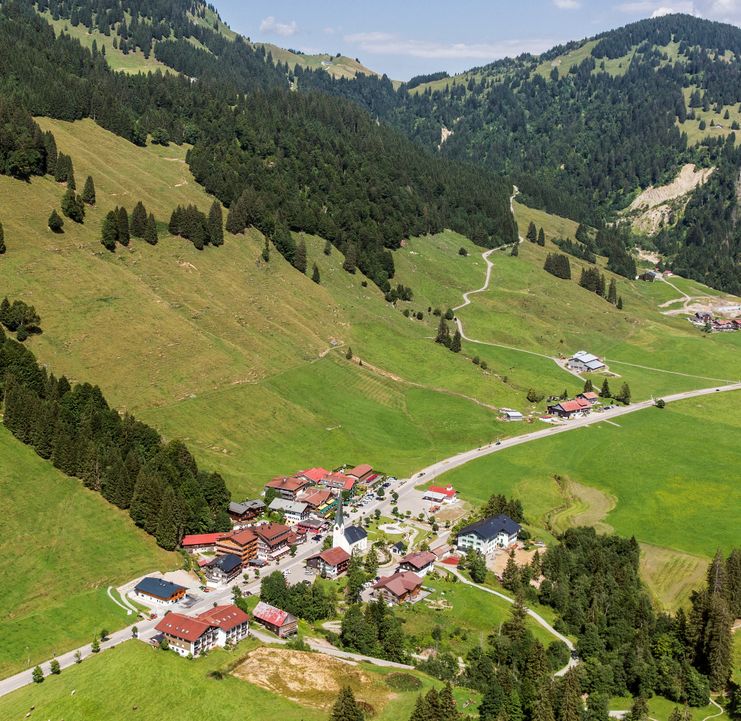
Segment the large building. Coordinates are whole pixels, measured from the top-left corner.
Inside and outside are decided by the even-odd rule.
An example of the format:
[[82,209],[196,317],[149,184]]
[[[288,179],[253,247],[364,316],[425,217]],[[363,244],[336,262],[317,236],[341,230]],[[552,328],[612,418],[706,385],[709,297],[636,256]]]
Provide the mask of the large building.
[[569,369],[579,372],[594,372],[603,370],[607,367],[598,357],[585,351],[578,351],[568,360],[566,364]]
[[145,577],[138,582],[134,589],[134,594],[139,598],[149,603],[154,602],[165,605],[171,605],[180,601],[186,595],[186,588],[160,578],[154,577]]
[[295,524],[307,518],[309,514],[309,508],[308,504],[304,502],[288,500],[280,498],[276,498],[271,501],[268,508],[272,511],[276,511],[282,513],[288,523]]
[[246,500],[240,503],[230,502],[228,508],[228,512],[230,517],[234,523],[244,523],[261,515],[265,510],[265,506],[264,502],[258,499]]
[[367,550],[367,533],[362,527],[353,525],[346,527],[344,521],[342,501],[339,501],[337,506],[332,536],[333,546],[343,549],[350,555],[354,552],[363,553]]
[[373,588],[376,596],[384,600],[389,604],[399,604],[414,601],[420,593],[422,586],[422,578],[413,572],[409,571],[405,571],[396,573],[387,577],[381,577],[379,581],[374,584]]
[[241,557],[234,554],[229,553],[217,556],[206,565],[203,570],[208,580],[214,583],[228,583],[234,580],[240,575],[243,565]]
[[459,531],[457,539],[457,548],[461,551],[475,550],[485,556],[491,554],[496,548],[507,548],[516,542],[521,526],[506,515],[502,514],[495,517],[491,517],[478,521],[463,528]]
[[317,569],[321,576],[327,578],[336,578],[347,570],[351,557],[349,553],[342,548],[336,547],[325,550],[320,553],[308,558],[306,563],[307,567]]
[[178,613],[167,613],[157,625],[156,630],[166,638],[170,649],[182,656],[196,656],[215,647],[221,647],[237,643],[248,635],[249,616],[235,605],[231,604],[212,608],[194,617]]
[[238,556],[241,560],[243,566],[248,565],[250,561],[257,557],[258,553],[258,538],[255,532],[251,529],[247,528],[224,535],[219,539],[216,550],[218,555],[232,554]]
[[274,560],[285,554],[289,553],[290,549],[290,542],[293,536],[291,529],[285,525],[277,523],[269,523],[259,525],[254,527],[254,532],[258,537],[257,555],[260,560],[269,561]]
[[266,484],[264,488],[266,493],[270,490],[274,491],[276,497],[288,500],[295,500],[297,495],[302,491],[314,483],[306,478],[290,477],[276,477]]

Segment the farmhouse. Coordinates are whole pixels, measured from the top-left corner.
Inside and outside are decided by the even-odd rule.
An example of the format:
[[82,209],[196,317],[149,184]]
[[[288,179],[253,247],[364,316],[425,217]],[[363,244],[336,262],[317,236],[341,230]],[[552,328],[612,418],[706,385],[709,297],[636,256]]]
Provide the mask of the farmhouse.
[[592,391],[584,391],[576,396],[576,400],[582,400],[587,401],[591,406],[598,402],[599,396],[596,392]]
[[306,563],[307,567],[317,569],[322,577],[329,578],[336,578],[347,570],[351,556],[343,548],[335,547],[324,551],[309,558]]
[[176,603],[184,597],[186,592],[186,588],[162,579],[154,577],[145,577],[135,586],[134,591],[136,596],[151,603],[153,601],[163,604],[171,605]]
[[474,550],[484,555],[489,555],[497,548],[507,548],[516,542],[521,526],[506,515],[502,514],[495,517],[490,517],[476,522],[461,529],[457,538],[457,548],[462,551]]
[[298,622],[296,617],[282,610],[261,601],[257,605],[253,611],[253,619],[280,638],[284,638],[297,633]]
[[182,656],[196,656],[216,646],[224,647],[228,643],[233,645],[247,636],[249,618],[247,614],[233,604],[215,607],[193,618],[179,613],[167,613],[155,628],[166,638],[171,649]]
[[400,604],[405,602],[412,601],[418,596],[422,586],[422,578],[413,572],[408,571],[394,573],[390,576],[381,578],[373,587],[377,597],[383,599],[390,604]]
[[557,404],[548,406],[548,412],[560,417],[569,418],[575,414],[587,411],[591,408],[591,402],[585,399],[577,398],[578,399],[562,401]]
[[181,541],[181,547],[190,552],[209,550],[215,549],[220,538],[226,534],[221,533],[212,533],[185,535]]
[[250,561],[256,557],[258,553],[258,537],[252,529],[247,528],[222,536],[217,545],[216,551],[218,555],[232,554],[239,557],[243,566],[248,565]]
[[270,489],[274,489],[276,497],[288,500],[295,500],[297,495],[304,489],[313,484],[311,481],[304,478],[290,477],[276,477],[266,484],[264,488],[266,493]]
[[606,365],[596,356],[585,351],[578,351],[568,360],[566,364],[569,369],[579,372],[593,372],[605,369]]
[[234,523],[243,523],[253,519],[261,515],[265,510],[265,504],[259,499],[247,500],[240,503],[231,502],[228,507],[228,513]]
[[291,501],[275,497],[268,507],[272,511],[277,511],[284,514],[286,521],[294,524],[308,517],[309,513],[309,507],[307,503],[295,501]]
[[367,532],[360,526],[351,526],[345,527],[343,513],[342,503],[338,502],[333,529],[333,546],[344,549],[349,555],[355,551],[363,553],[367,550]]
[[242,568],[242,560],[240,556],[229,553],[219,555],[204,567],[204,572],[208,580],[214,583],[229,583],[239,576]]
[[274,560],[290,551],[289,540],[291,535],[291,531],[289,527],[285,525],[276,523],[268,523],[254,527],[254,532],[257,536],[258,540],[257,553],[258,558],[265,561]]
[[346,475],[358,482],[367,483],[373,474],[373,468],[368,464],[361,464],[347,471],[346,470]]
[[428,500],[437,503],[450,503],[456,500],[457,492],[452,485],[445,486],[447,487],[432,486],[424,493],[423,500]]
[[401,559],[397,571],[411,571],[421,577],[425,576],[437,559],[436,554],[430,551],[421,551],[408,554]]

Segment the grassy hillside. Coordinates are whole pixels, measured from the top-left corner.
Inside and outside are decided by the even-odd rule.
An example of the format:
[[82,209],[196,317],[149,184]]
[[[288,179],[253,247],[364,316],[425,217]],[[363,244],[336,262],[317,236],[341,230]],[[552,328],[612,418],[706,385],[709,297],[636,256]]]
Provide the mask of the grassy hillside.
[[98,494],[84,489],[79,481],[63,475],[10,435],[4,427],[0,426],[0,477],[1,521],[0,546],[5,562],[0,569],[0,606],[3,610],[0,627],[3,642],[0,652],[0,676],[5,676],[47,658],[51,655],[87,642],[103,628],[114,629],[132,620],[107,596],[106,589],[152,570],[167,570],[177,566],[177,557],[158,548],[152,538],[135,528],[127,514],[110,505]]
[[[472,501],[483,501],[494,491],[522,498],[529,520],[546,525],[550,509],[580,500],[568,497],[568,482],[576,482],[614,498],[615,506],[605,505],[597,520],[624,536],[634,535],[644,545],[645,565],[653,593],[670,607],[686,599],[694,581],[702,574],[702,564],[693,563],[689,556],[707,559],[719,548],[728,551],[737,537],[735,519],[728,509],[740,506],[739,475],[734,463],[736,440],[741,429],[738,392],[673,403],[662,410],[652,409],[540,441],[535,455],[528,446],[516,447],[473,462],[444,476]],[[679,555],[667,554],[651,547],[675,550]],[[599,494],[586,502],[598,503]]]

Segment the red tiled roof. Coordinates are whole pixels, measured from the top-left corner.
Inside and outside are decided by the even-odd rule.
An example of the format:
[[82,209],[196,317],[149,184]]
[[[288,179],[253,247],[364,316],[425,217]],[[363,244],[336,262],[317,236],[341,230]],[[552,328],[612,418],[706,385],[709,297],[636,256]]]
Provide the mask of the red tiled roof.
[[383,577],[372,586],[376,589],[385,589],[389,591],[398,598],[422,585],[422,579],[414,573],[410,571],[396,573],[388,577]]
[[361,464],[346,472],[348,476],[352,476],[356,478],[360,478],[365,475],[369,473],[373,470],[372,466],[368,464]]
[[590,404],[588,400],[583,398],[576,398],[575,401],[580,407],[581,408],[586,408],[590,407]]
[[348,476],[340,473],[330,473],[324,477],[323,481],[335,487],[341,486],[343,490],[352,490],[356,481]]
[[225,535],[222,531],[221,533],[193,534],[184,536],[181,542],[181,546],[184,547],[206,545],[214,545],[219,539]]
[[290,530],[288,526],[281,524],[272,522],[254,527],[254,531],[260,539],[269,544],[281,539],[282,536],[288,536]]
[[289,613],[261,601],[257,605],[253,611],[253,617],[264,622],[279,627],[294,618]]
[[197,619],[222,629],[228,631],[236,626],[249,621],[249,615],[233,604],[217,606],[197,615]]
[[319,556],[327,565],[336,566],[344,562],[349,561],[350,555],[345,550],[340,547],[334,547],[320,553]]
[[579,395],[588,400],[595,400],[599,397],[597,393],[593,391],[586,391]]
[[578,401],[574,400],[567,400],[559,403],[556,407],[560,407],[563,411],[568,412],[573,412],[581,410],[583,407]]
[[302,471],[300,471],[297,475],[303,476],[316,483],[322,480],[323,477],[330,473],[325,469],[320,467],[317,467]]
[[294,492],[304,487],[308,481],[294,477],[277,477],[265,484],[265,488],[273,488],[277,490],[285,490]]
[[418,569],[422,569],[436,561],[437,557],[435,554],[429,551],[422,551],[411,553],[402,558],[400,562],[403,563],[407,563]]
[[428,491],[436,493],[449,497],[455,496],[458,492],[451,486],[449,485],[445,487],[433,486],[429,487]]
[[172,612],[165,615],[163,619],[155,626],[156,630],[183,640],[190,642],[194,642],[204,634],[210,626],[210,624],[196,618],[189,617],[179,613]]
[[252,529],[246,528],[227,534],[222,534],[220,539],[224,541],[229,540],[234,541],[237,545],[242,546],[248,545],[254,541],[256,537],[255,533]]
[[331,491],[324,489],[316,489],[303,493],[298,500],[314,507],[318,507],[320,506],[332,497]]

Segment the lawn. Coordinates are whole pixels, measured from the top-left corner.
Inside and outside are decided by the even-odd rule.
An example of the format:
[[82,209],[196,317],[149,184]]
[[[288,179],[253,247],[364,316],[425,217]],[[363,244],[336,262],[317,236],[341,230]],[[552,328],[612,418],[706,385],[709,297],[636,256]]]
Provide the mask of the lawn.
[[[279,718],[283,721],[322,721],[327,718],[326,710],[292,700],[228,673],[222,678],[213,678],[211,672],[228,670],[259,644],[251,640],[241,643],[234,651],[218,650],[198,660],[188,660],[132,640],[63,672],[60,676],[47,678],[42,684],[27,687],[0,699],[0,718],[21,718],[33,706],[35,716],[73,721],[86,721],[93,718],[111,721],[128,721],[135,716],[151,721],[169,721],[176,718],[192,719],[203,718],[212,721],[262,721],[267,718]],[[409,717],[418,693],[440,684],[421,674],[409,672],[421,681],[420,691],[392,692],[384,679],[393,669],[380,669],[369,664],[361,664],[354,668],[371,679],[371,687],[356,687],[360,697],[366,696],[377,708],[376,720],[387,721]],[[459,692],[460,698],[476,694]],[[326,699],[330,704],[333,696],[328,693]],[[327,659],[309,654],[308,658]]]
[[135,527],[126,513],[110,505],[99,495],[83,488],[79,481],[64,476],[0,426],[0,479],[2,556],[6,559],[0,571],[0,606],[3,610],[0,627],[3,642],[0,654],[0,676],[5,676],[61,652],[90,641],[103,627],[112,630],[131,622],[131,618],[108,598],[106,589],[152,570],[167,570],[178,566],[177,556],[158,549],[153,539]]
[[[675,707],[683,710],[682,704],[679,704],[662,697],[654,696],[648,700],[650,716],[658,721],[667,721]],[[718,709],[710,704],[699,708],[690,708],[692,721],[701,721],[718,713]],[[609,706],[610,710],[629,710],[633,703],[633,699],[629,697],[615,697],[610,699]]]
[[[654,594],[668,606],[675,606],[677,597],[686,598],[688,586],[702,574],[702,563],[719,548],[728,551],[737,538],[736,520],[728,510],[741,505],[741,489],[736,447],[741,421],[738,392],[673,403],[662,409],[648,409],[619,419],[616,424],[602,423],[539,441],[536,454],[530,446],[515,447],[473,462],[444,476],[443,482],[452,482],[469,502],[482,502],[495,491],[522,498],[527,516],[534,524],[545,524],[548,512],[564,504],[563,484],[566,479],[599,490],[615,499],[615,507],[601,519],[623,536],[634,536],[641,542],[680,553],[685,562],[674,569],[692,570],[685,584],[679,583],[666,557],[652,557],[644,569],[657,571],[646,578]],[[688,564],[686,555],[701,559]],[[701,527],[702,533],[688,532]]]

